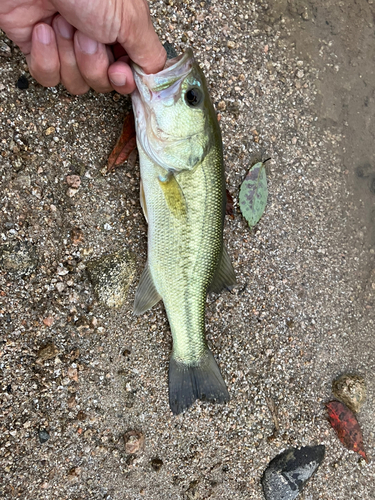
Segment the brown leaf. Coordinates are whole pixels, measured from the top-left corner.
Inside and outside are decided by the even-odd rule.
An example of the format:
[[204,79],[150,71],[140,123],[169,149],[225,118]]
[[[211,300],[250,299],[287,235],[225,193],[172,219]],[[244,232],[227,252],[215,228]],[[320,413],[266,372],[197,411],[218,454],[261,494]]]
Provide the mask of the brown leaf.
[[328,419],[331,425],[336,432],[338,437],[345,447],[346,447],[350,450],[354,451],[360,455],[368,462],[369,462],[364,449],[362,432],[354,413],[342,403],[337,401],[332,401],[325,404],[328,411]]
[[109,157],[107,165],[107,172],[115,169],[115,167],[123,163],[128,159],[130,155],[136,148],[136,135],[135,128],[134,115],[131,111],[125,118],[121,135],[118,140],[114,148]]

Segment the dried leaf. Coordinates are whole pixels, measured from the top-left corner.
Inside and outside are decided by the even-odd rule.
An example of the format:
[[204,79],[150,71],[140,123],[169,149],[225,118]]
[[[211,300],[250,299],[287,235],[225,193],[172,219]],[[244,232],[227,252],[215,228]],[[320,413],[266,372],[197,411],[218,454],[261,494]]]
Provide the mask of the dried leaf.
[[121,135],[118,140],[114,148],[109,157],[107,165],[107,170],[108,172],[115,169],[115,167],[123,163],[128,159],[130,155],[136,148],[136,135],[135,128],[134,115],[131,111],[125,118]]
[[338,401],[332,401],[325,404],[328,411],[328,418],[331,425],[336,432],[338,437],[345,447],[346,447],[350,450],[354,451],[360,455],[368,462],[368,459],[365,452],[363,442],[362,432],[354,413],[342,403]]
[[268,193],[266,173],[263,162],[257,162],[250,170],[240,188],[239,201],[241,211],[243,215],[248,222],[250,228],[254,227],[260,219],[265,209],[267,202]]

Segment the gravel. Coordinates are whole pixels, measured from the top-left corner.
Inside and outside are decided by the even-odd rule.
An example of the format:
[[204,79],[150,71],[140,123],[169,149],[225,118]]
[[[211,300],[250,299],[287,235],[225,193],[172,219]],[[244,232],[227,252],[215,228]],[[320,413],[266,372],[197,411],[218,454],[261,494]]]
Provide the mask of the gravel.
[[[125,165],[109,175],[101,174],[130,107],[130,99],[113,94],[72,97],[61,87],[44,89],[31,78],[21,52],[2,34],[0,65],[0,247],[27,249],[29,257],[22,260],[26,273],[15,273],[2,261],[0,267],[0,478],[0,497],[7,499],[151,499],[263,499],[260,479],[270,460],[287,448],[324,444],[326,448],[324,461],[303,492],[305,500],[375,499],[375,467],[342,447],[327,421],[324,403],[331,398],[332,381],[345,372],[365,377],[367,399],[358,415],[369,459],[374,459],[375,349],[374,335],[375,241],[373,203],[375,94],[373,28],[374,4],[366,3],[287,1],[160,1],[150,2],[154,23],[161,40],[171,42],[179,53],[191,45],[205,73],[223,132],[227,186],[234,200],[235,217],[226,219],[225,238],[239,284],[233,291],[207,297],[206,331],[208,341],[230,391],[231,401],[223,406],[197,402],[189,411],[174,418],[169,410],[167,376],[171,339],[167,320],[161,303],[139,318],[131,313],[135,289],[146,260],[146,225],[139,202],[139,168]],[[90,261],[126,249],[135,256],[135,277],[121,306],[114,309],[98,303],[86,269]],[[252,233],[238,210],[238,191],[251,164],[267,157],[269,201],[262,218]],[[136,453],[127,453],[124,435],[131,430],[140,433],[145,441]],[[28,81],[28,89],[16,87],[21,75]],[[41,432],[48,433],[49,439],[41,444]],[[275,413],[279,429],[275,433]]]

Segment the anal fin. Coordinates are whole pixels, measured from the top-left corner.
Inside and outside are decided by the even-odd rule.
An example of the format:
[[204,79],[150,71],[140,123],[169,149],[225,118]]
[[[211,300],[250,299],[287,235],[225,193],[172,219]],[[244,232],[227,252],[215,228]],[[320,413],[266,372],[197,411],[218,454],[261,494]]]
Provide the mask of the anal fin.
[[146,266],[141,276],[139,284],[135,295],[134,306],[134,312],[137,316],[142,314],[151,308],[158,302],[161,300],[161,297],[157,291],[154,284],[150,271],[148,264]]
[[210,292],[220,293],[224,288],[231,290],[236,283],[235,273],[226,248],[223,244],[221,259],[218,265],[208,290]]

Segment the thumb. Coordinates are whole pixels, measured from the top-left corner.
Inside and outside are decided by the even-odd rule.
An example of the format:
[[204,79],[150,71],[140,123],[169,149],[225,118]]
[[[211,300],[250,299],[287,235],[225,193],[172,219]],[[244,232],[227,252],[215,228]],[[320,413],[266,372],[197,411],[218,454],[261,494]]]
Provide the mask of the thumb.
[[147,73],[156,73],[163,69],[167,58],[167,54],[158,37],[154,29],[147,4],[144,0],[136,0],[129,5],[130,12],[124,13],[124,20],[121,24],[121,29],[117,40],[123,47],[132,61],[133,61]]

